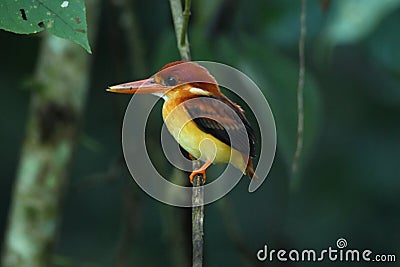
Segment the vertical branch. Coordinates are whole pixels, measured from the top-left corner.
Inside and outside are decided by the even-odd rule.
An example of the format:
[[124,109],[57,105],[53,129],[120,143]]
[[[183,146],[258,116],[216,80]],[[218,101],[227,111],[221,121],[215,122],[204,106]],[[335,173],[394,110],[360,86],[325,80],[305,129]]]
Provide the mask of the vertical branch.
[[173,18],[174,25],[176,36],[177,42],[177,46],[181,56],[182,60],[186,61],[190,61],[190,50],[189,43],[187,35],[187,27],[190,14],[190,6],[191,2],[190,0],[186,0],[185,15],[182,12],[182,7],[181,0],[170,0],[170,5]]
[[292,165],[292,174],[297,174],[298,170],[299,163],[303,148],[304,134],[304,105],[303,101],[304,89],[305,65],[305,54],[304,50],[305,46],[306,26],[306,0],[302,0],[301,5],[300,28],[301,28],[299,42],[298,46],[299,52],[299,77],[297,91],[297,113],[298,111],[297,141],[296,148]]
[[[203,260],[203,237],[204,233],[203,229],[204,217],[204,191],[202,186],[204,182],[202,175],[196,175],[193,180],[192,203],[192,235],[193,257],[193,262],[192,267],[201,267]],[[200,161],[194,159],[193,164],[194,169],[199,169],[201,166]]]
[[[193,256],[193,260],[192,265],[197,267],[202,266],[203,258],[203,239],[204,231],[203,233],[204,213],[204,193],[202,185],[205,183],[203,175],[196,175],[193,180],[192,203],[192,234]],[[185,0],[185,9],[182,14],[182,9],[181,0],[170,0],[170,4],[176,33],[177,44],[182,60],[190,60],[190,51],[187,33],[187,28],[190,15],[190,10],[191,0]],[[200,169],[200,162],[194,159],[193,164],[193,169]]]
[[[61,202],[67,180],[68,170],[73,158],[73,153],[77,140],[77,135],[88,89],[90,73],[90,59],[88,54],[80,47],[72,42],[49,35],[45,35],[42,43],[36,75],[37,84],[41,87],[32,92],[24,142],[21,153],[8,221],[8,226],[3,249],[2,266],[7,267],[29,266],[34,267],[52,266],[53,248],[56,240],[60,217]],[[100,6],[98,1],[87,1],[88,11],[92,12],[88,17],[88,21],[91,37],[95,37],[96,17]]]

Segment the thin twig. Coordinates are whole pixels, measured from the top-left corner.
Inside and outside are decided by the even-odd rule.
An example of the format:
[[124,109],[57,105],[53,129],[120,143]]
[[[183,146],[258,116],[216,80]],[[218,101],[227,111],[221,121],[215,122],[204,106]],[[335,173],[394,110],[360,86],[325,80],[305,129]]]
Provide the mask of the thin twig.
[[[204,184],[204,177],[200,174],[195,176],[193,180],[192,203],[192,233],[193,255],[193,261],[192,266],[198,267],[202,266],[203,258],[203,239],[204,231],[203,233],[204,211],[204,193],[202,185]],[[174,23],[177,41],[177,45],[182,59],[186,61],[190,60],[190,52],[189,43],[187,35],[187,28],[190,15],[190,10],[191,0],[185,0],[185,10],[182,15],[182,7],[181,0],[170,0],[170,4]],[[193,169],[195,170],[200,168],[200,162],[194,159],[193,164]]]
[[298,46],[299,52],[299,77],[297,91],[297,106],[298,116],[297,139],[297,143],[293,161],[292,166],[292,173],[294,177],[298,171],[299,162],[302,152],[303,148],[304,130],[304,105],[303,101],[304,89],[305,65],[305,54],[304,50],[305,46],[306,26],[306,0],[302,0],[301,5],[300,27],[301,27],[300,37]]
[[180,45],[183,46],[185,45],[188,40],[187,35],[187,30],[190,14],[191,16],[190,8],[191,10],[191,0],[185,0],[185,8],[183,12],[183,20],[181,32],[180,37]]

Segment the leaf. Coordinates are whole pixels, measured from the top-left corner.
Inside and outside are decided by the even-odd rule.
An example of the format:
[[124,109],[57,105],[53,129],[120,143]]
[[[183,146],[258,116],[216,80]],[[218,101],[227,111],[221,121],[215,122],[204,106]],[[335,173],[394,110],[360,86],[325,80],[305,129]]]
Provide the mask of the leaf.
[[91,51],[88,41],[87,34],[86,11],[83,0],[13,0],[9,1],[0,1],[0,28],[9,31],[20,34],[26,34],[37,33],[45,30],[59,37],[70,40],[80,45],[90,53]]
[[385,16],[400,6],[400,0],[387,0],[371,1],[349,0],[339,1],[335,3],[332,16],[329,21],[326,32],[326,37],[332,45],[356,42],[367,35],[374,30]]
[[382,22],[380,26],[371,37],[367,43],[370,52],[372,56],[377,62],[381,64],[387,69],[396,73],[400,76],[400,50],[398,49],[398,45],[400,42],[400,34],[392,34],[397,31],[400,24],[400,16],[393,16],[389,16],[384,20]]

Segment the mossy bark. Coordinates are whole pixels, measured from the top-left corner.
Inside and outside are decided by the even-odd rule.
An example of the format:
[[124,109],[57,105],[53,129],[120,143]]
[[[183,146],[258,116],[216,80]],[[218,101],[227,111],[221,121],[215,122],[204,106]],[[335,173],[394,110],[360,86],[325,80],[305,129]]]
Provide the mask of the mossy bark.
[[[60,215],[60,205],[67,177],[69,166],[73,157],[73,152],[76,142],[82,111],[84,107],[88,88],[90,69],[89,54],[79,46],[70,41],[48,35],[44,35],[35,78],[36,82],[34,88],[32,85],[32,94],[25,137],[14,187],[6,236],[3,249],[2,266],[7,267],[16,267],[21,266],[37,267],[51,266],[53,245],[56,239]],[[96,10],[94,1],[88,1],[93,14]],[[90,16],[89,26],[94,26],[94,16]]]

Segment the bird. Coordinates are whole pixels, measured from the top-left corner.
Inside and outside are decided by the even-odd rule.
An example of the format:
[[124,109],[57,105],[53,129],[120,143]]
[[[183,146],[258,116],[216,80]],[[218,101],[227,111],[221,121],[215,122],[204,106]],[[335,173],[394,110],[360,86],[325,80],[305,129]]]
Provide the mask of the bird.
[[[252,160],[256,155],[255,150],[256,138],[254,130],[247,119],[242,108],[222,93],[216,80],[206,68],[193,61],[176,61],[167,64],[154,75],[146,79],[109,86],[106,90],[110,92],[128,94],[152,94],[162,98],[164,102],[162,109],[162,116],[167,129],[183,149],[188,152],[191,158],[201,160],[203,165],[191,173],[189,177],[191,184],[196,175],[200,174],[206,180],[206,170],[211,164],[230,163],[244,174],[252,178],[256,178]],[[202,141],[211,140],[213,145],[203,145]]]

